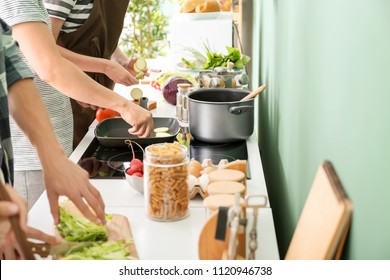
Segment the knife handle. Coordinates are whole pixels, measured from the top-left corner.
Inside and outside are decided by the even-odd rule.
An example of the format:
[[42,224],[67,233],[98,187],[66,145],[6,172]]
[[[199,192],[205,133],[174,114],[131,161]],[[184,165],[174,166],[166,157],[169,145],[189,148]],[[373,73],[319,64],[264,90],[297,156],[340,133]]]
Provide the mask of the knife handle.
[[[17,241],[20,247],[21,251],[23,255],[26,260],[33,260],[35,259],[33,254],[30,249],[29,242],[26,237],[24,232],[20,227],[18,214],[15,215],[11,216],[8,218],[10,222],[13,231],[15,235]],[[3,201],[8,201],[12,202],[12,201],[4,185],[0,179],[0,200]]]

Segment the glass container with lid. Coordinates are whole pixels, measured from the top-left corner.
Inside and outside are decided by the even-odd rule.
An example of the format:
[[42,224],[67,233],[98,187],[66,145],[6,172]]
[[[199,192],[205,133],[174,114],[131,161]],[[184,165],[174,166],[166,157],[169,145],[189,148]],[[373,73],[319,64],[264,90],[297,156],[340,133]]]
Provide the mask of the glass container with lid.
[[189,213],[189,187],[188,183],[189,167],[189,159],[187,149],[184,145],[180,145],[177,141],[173,143],[162,143],[151,145],[145,148],[144,169],[144,191],[146,211],[148,217],[154,220],[163,221],[173,221],[185,218]]

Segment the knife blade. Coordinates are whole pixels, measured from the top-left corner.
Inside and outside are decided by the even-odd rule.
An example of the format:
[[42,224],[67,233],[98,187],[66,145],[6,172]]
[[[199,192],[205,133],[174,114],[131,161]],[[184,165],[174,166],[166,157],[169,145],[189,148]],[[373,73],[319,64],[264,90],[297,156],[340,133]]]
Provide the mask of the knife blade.
[[28,240],[28,244],[32,253],[33,254],[37,254],[41,257],[46,258],[50,256],[52,256],[54,260],[55,259],[62,257],[70,253],[82,250],[82,249],[87,248],[97,243],[95,242],[67,242],[61,243],[57,245],[53,245],[46,243],[37,243],[29,241]]

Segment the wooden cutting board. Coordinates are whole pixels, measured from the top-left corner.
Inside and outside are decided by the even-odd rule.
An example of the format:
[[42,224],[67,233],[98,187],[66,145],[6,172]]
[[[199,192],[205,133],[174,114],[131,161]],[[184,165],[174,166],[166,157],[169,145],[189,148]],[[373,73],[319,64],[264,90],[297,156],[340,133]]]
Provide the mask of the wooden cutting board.
[[330,162],[324,162],[319,167],[313,183],[292,238],[285,259],[306,260],[310,259],[319,260],[324,260],[339,259],[341,254],[351,221],[352,209],[352,204],[345,192]]
[[[130,255],[134,258],[138,259],[138,255],[133,236],[130,224],[128,220],[125,216],[118,214],[111,214],[112,219],[107,219],[106,225],[108,230],[108,240],[121,240],[132,241],[129,247],[130,251]],[[76,208],[74,204],[69,201],[65,201],[67,202],[61,204],[61,206],[66,207],[70,211],[78,215],[81,215],[80,211]],[[59,233],[56,230],[56,234],[61,237]]]
[[130,245],[129,246],[130,251],[130,255],[135,258],[138,259],[138,255],[133,236],[132,232],[131,227],[128,220],[125,216],[118,214],[112,214],[112,220],[108,220],[106,226],[107,224],[108,232],[108,240],[128,240],[132,241]]

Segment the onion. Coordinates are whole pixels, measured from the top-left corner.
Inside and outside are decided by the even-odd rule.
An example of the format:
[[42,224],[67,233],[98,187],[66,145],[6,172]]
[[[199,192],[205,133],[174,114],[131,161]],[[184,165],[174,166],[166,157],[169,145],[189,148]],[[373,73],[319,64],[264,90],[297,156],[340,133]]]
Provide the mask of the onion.
[[177,86],[178,84],[183,83],[187,83],[191,85],[193,84],[188,80],[184,78],[180,77],[173,76],[169,78],[163,83],[161,90],[163,94],[164,98],[169,104],[176,105],[176,95],[178,91]]

